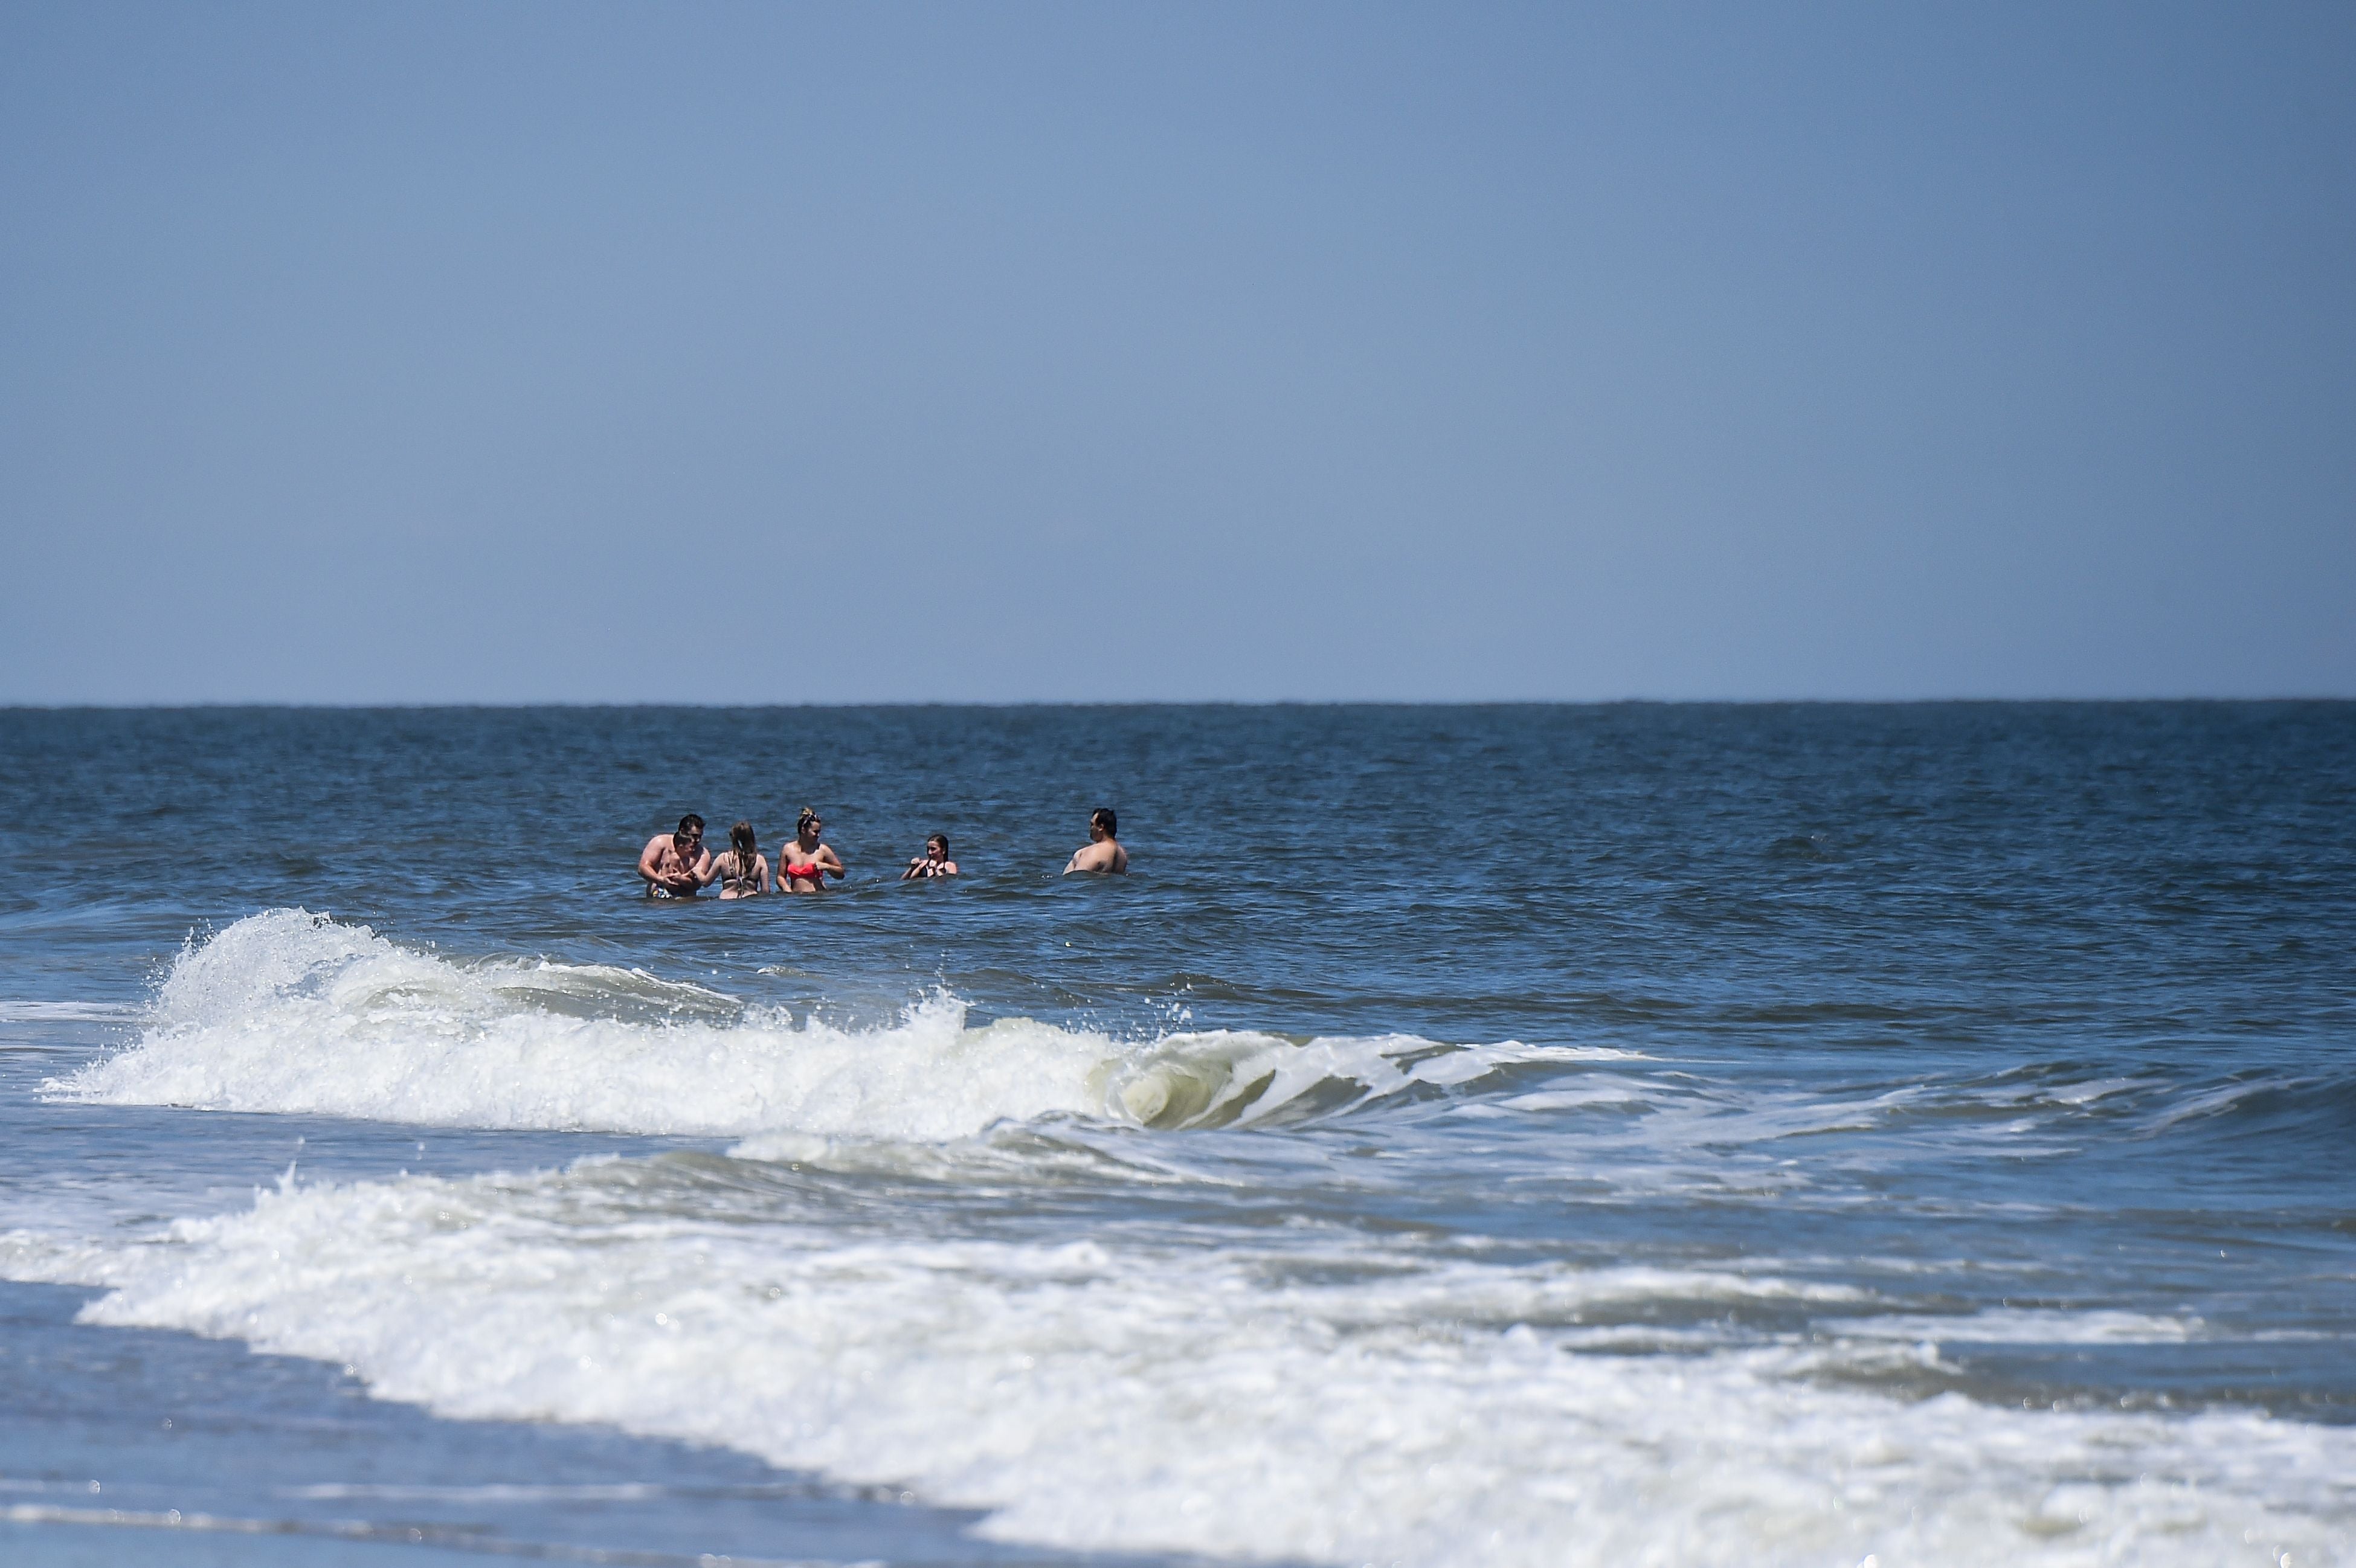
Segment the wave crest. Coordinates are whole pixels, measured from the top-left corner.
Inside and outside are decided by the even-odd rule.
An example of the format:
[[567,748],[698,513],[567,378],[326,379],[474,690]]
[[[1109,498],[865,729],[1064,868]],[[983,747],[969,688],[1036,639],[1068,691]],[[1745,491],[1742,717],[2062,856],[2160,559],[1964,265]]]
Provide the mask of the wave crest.
[[970,1136],[996,1124],[1068,1116],[1166,1128],[1295,1122],[1415,1089],[1442,1090],[1513,1063],[1564,1054],[1515,1043],[1459,1049],[1408,1036],[1301,1040],[1261,1031],[1197,1031],[1138,1041],[1017,1018],[969,1028],[965,1004],[944,994],[914,1006],[892,1027],[850,1030],[754,1007],[716,992],[622,968],[512,960],[457,964],[303,910],[271,910],[185,948],[160,990],[154,1019],[133,1046],[52,1086],[71,1098],[249,1112],[323,1115],[431,1125],[705,1136],[808,1135],[935,1142]]

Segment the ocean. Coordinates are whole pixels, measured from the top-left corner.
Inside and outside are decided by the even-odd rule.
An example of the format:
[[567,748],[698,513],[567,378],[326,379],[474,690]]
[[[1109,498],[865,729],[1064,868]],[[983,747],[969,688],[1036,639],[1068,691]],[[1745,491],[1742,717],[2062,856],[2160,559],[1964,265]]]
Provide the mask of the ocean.
[[[0,811],[15,870],[0,898],[0,1555],[10,1564],[461,1562],[1531,1565],[2319,1564],[2356,1563],[2356,703],[0,711]],[[772,858],[809,804],[851,874],[822,897],[658,903],[639,894],[637,851],[685,812],[753,823]],[[1129,878],[1058,876],[1096,805],[1119,809]],[[938,830],[965,872],[939,884],[894,880]]]

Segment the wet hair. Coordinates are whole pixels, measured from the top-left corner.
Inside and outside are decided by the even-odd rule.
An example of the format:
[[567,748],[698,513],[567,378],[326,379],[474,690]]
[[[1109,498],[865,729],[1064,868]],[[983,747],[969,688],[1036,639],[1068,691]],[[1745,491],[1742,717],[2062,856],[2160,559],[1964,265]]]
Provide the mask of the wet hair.
[[806,830],[809,824],[819,816],[814,808],[807,805],[801,809],[797,817],[796,831],[798,837]]
[[935,833],[927,837],[926,843],[927,848],[936,844],[939,845],[943,859],[948,858],[950,852],[950,845],[948,837],[941,833]]
[[701,834],[705,827],[705,820],[699,815],[691,812],[680,819],[674,836],[683,837],[689,836],[691,832],[698,835]]
[[1110,806],[1099,806],[1091,811],[1090,827],[1101,827],[1108,837],[1117,837],[1117,815]]
[[755,831],[747,820],[740,819],[730,829],[730,840],[734,861],[735,877],[740,880],[752,878],[759,851]]

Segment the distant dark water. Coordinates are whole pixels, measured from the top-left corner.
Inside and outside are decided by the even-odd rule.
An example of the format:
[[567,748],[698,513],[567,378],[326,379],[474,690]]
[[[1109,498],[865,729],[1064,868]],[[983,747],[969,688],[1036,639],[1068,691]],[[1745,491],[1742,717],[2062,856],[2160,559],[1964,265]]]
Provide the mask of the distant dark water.
[[[444,1414],[595,1424],[741,1449],[821,1485],[892,1486],[980,1517],[983,1536],[1047,1548],[1443,1563],[2333,1561],[2356,1543],[2356,704],[0,712],[0,806],[16,870],[0,897],[6,1138],[0,1266],[19,1279],[106,1286],[91,1321],[221,1336],[319,1360]],[[827,898],[662,906],[636,896],[636,849],[684,811],[753,821],[773,854],[807,802],[854,874]],[[1136,873],[1125,881],[1057,877],[1096,804],[1118,806]],[[943,887],[891,880],[929,831],[947,831],[968,875]],[[322,1152],[258,1206],[242,1187],[283,1169],[291,1136]],[[693,1508],[678,1504],[676,1548],[699,1552]]]

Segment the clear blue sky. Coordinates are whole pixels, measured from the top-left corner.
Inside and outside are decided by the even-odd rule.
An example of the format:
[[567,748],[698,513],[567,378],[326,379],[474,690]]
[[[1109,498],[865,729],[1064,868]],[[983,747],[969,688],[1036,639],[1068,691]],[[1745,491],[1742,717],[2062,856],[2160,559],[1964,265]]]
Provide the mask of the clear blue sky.
[[2356,7],[2336,5],[867,5],[10,4],[0,8],[0,702],[1666,698],[2356,694]]

